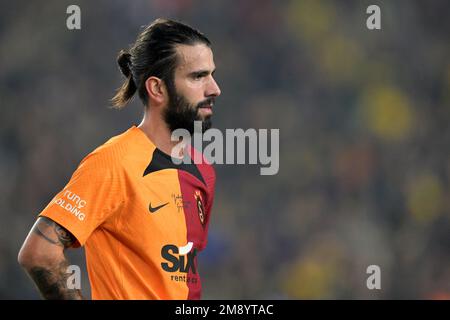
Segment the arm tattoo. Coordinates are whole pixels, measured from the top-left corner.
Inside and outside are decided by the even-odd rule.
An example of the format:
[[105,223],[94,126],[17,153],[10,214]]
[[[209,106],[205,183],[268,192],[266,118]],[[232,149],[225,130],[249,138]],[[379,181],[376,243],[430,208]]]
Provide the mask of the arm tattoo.
[[29,270],[29,273],[39,290],[43,298],[53,300],[79,300],[83,299],[81,293],[80,289],[68,289],[67,282],[69,275],[66,271],[68,266],[65,260],[56,267],[52,268],[34,267]]
[[37,222],[33,228],[33,232],[37,234],[45,239],[49,242],[56,245],[61,246],[65,248],[72,246],[75,241],[74,237],[71,233],[61,226],[52,220],[48,218],[44,217],[40,217]]
[[[63,254],[59,260],[60,261],[55,261],[46,266],[36,265],[27,270],[31,278],[33,279],[41,294],[46,299],[82,299],[81,291],[78,289],[69,289],[67,281],[70,276],[67,272],[68,263]],[[31,231],[40,236],[53,245],[56,245],[63,248],[63,250],[73,245],[75,241],[75,237],[67,230],[49,218],[44,217],[40,217]]]

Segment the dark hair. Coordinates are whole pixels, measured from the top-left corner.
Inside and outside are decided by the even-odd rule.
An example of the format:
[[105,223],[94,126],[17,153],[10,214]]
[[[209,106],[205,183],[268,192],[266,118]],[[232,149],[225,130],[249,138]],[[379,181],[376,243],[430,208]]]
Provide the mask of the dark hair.
[[148,96],[145,85],[145,81],[152,76],[160,78],[169,86],[173,85],[174,72],[177,65],[176,45],[182,44],[187,45],[193,45],[199,43],[206,44],[209,48],[212,44],[202,33],[185,24],[176,21],[160,18],[145,27],[129,50],[121,50],[118,55],[117,62],[122,73],[127,79],[119,89],[115,95],[111,100],[114,107],[119,109],[123,107],[130,101],[137,89],[140,98],[146,106],[148,102]]

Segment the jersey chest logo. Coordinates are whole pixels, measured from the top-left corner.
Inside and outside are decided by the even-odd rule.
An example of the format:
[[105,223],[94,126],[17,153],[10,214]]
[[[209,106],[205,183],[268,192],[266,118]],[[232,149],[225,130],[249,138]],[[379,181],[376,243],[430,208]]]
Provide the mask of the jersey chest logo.
[[152,207],[151,203],[150,201],[149,208],[150,213],[154,213],[168,204],[170,203],[167,202],[165,203],[155,207]]

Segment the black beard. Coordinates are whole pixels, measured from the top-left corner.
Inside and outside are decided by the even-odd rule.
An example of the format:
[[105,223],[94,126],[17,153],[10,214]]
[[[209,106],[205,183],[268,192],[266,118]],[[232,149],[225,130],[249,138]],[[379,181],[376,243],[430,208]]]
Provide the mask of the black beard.
[[172,133],[175,129],[186,129],[192,136],[194,133],[194,121],[202,121],[202,134],[212,126],[211,116],[206,116],[203,120],[199,114],[199,110],[202,106],[214,103],[214,98],[209,98],[202,101],[196,105],[191,104],[183,95],[178,95],[174,86],[168,85],[169,104],[164,113],[164,119]]

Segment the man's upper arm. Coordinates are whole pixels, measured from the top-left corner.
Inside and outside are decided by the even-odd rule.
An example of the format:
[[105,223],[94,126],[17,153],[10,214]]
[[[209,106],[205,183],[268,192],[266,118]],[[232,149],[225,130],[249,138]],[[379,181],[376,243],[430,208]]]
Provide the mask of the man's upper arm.
[[64,254],[64,250],[72,245],[76,241],[72,234],[55,222],[48,218],[44,217],[39,217],[26,239],[19,253],[19,263],[23,266],[38,288],[43,298],[48,299],[83,299],[80,289],[75,288],[71,288],[67,285],[69,276],[67,272],[68,264]]
[[97,152],[86,157],[80,164],[65,187],[59,192],[43,210],[39,215],[41,217],[46,217],[52,220],[70,232],[77,240],[72,246],[83,246],[95,229],[113,215],[119,212],[127,198],[125,195],[127,185],[125,182],[125,173],[120,162],[115,158],[110,155],[111,151],[106,152]]
[[60,225],[49,218],[43,216],[38,218],[36,222],[31,231],[35,234],[46,240],[48,242],[55,245],[65,248],[71,247],[76,241],[75,237],[66,229]]
[[66,229],[47,217],[39,217],[27,237],[19,253],[19,263],[25,267],[30,267],[37,264],[40,265],[45,265],[50,264],[59,260],[63,257],[63,253],[65,249],[73,246],[76,242],[75,237],[68,231]]

